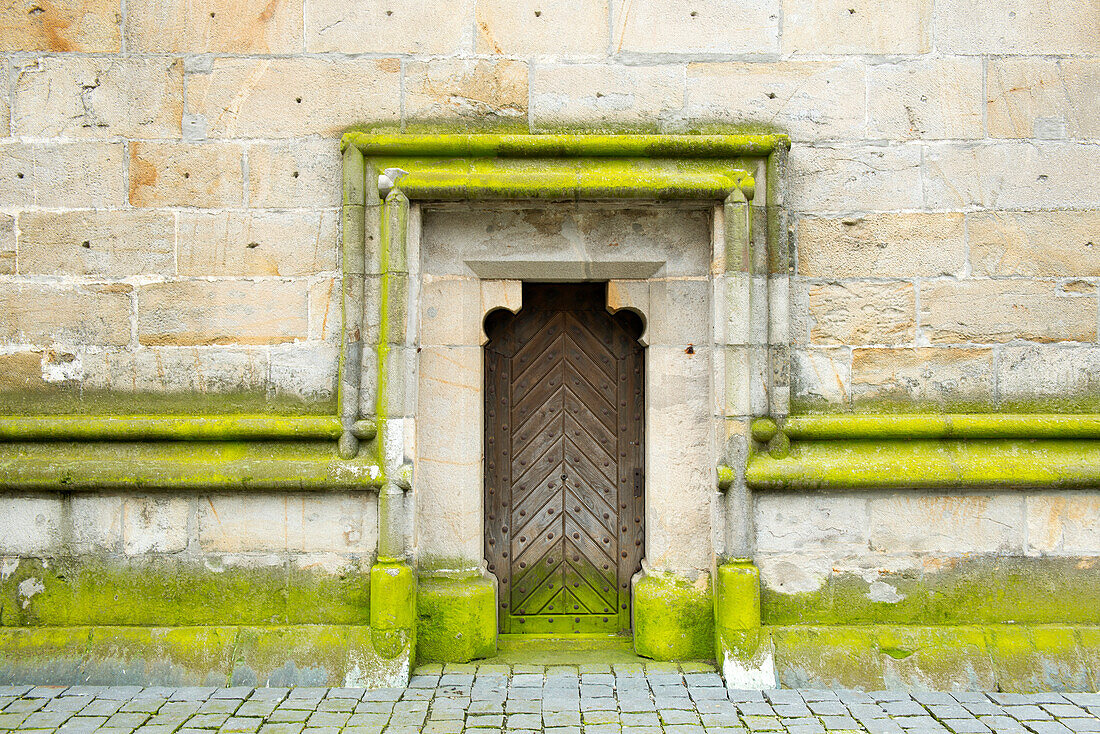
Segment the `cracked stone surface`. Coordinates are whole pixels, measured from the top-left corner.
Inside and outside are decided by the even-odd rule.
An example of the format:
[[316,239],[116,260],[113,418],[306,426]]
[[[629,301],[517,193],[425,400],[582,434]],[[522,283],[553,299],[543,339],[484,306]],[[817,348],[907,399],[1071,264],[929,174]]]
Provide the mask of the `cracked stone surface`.
[[475,664],[419,666],[406,689],[89,686],[0,686],[0,731],[124,734],[451,734],[458,732],[545,732],[549,734],[622,734],[650,732],[673,734],[737,733],[814,734],[843,731],[878,734],[1100,734],[1100,693],[866,692],[843,690],[727,690],[714,668],[706,664],[634,663],[561,665]]

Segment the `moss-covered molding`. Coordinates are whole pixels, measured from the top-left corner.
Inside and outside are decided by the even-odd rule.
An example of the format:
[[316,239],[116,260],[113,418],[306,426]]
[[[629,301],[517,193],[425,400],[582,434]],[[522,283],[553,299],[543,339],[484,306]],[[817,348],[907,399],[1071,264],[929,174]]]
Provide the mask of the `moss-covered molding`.
[[[780,425],[767,417],[753,422],[752,435],[758,450],[749,458],[744,480],[755,490],[851,489],[856,488],[951,488],[966,489],[995,487],[1084,488],[1100,486],[1100,414],[911,414],[793,415]],[[728,482],[732,468],[719,468],[719,487]]]
[[[357,342],[358,328],[346,328],[341,381],[344,431],[339,444],[345,455],[352,456],[356,445],[349,427],[365,403],[350,396],[374,392],[380,446],[395,444],[404,405],[393,389],[412,362],[405,305],[409,302],[409,271],[405,247],[410,201],[497,201],[560,202],[617,200],[679,201],[711,200],[724,212],[725,267],[746,282],[774,271],[786,278],[785,247],[780,247],[780,169],[790,142],[783,135],[388,135],[352,131],[343,136],[345,313],[349,325],[369,321],[360,310],[365,289],[377,293],[379,330],[372,350]],[[453,559],[441,565],[422,560],[418,593],[418,656],[424,660],[463,661],[493,653],[496,635],[495,578],[478,574],[457,578],[432,568],[480,568],[482,559]],[[636,587],[634,606],[638,651],[664,660],[712,656],[714,617],[709,589],[663,577],[643,578]],[[767,171],[765,200],[770,208],[763,230],[769,246],[753,248],[751,203],[756,196],[756,182],[750,171]],[[757,289],[754,332],[767,334],[767,284]],[[766,374],[789,374],[779,359]],[[767,362],[767,342],[751,358]],[[394,472],[391,462],[382,456],[384,477]],[[675,604],[683,618],[668,614],[667,603]],[[759,415],[770,411],[766,401],[755,406]],[[400,518],[395,514],[384,523],[396,528]],[[778,400],[774,412],[785,412],[786,400]],[[782,390],[764,390],[759,395],[780,394]],[[383,506],[380,516],[391,517]],[[780,377],[780,388],[790,382]]]

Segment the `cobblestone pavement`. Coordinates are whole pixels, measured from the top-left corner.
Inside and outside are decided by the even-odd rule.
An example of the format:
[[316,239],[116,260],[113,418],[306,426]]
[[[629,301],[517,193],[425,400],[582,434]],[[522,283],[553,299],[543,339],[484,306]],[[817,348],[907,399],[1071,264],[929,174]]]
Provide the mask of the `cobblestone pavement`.
[[199,687],[82,686],[66,687],[0,686],[0,731],[124,734],[210,734],[214,733],[325,734],[500,732],[546,732],[550,734],[665,732],[669,734],[703,734],[712,732],[816,734],[859,730],[875,734],[1060,734],[1100,732],[1100,693],[923,693],[811,690],[727,691],[712,667],[698,664],[653,664],[533,666],[488,664],[420,667],[406,689]]

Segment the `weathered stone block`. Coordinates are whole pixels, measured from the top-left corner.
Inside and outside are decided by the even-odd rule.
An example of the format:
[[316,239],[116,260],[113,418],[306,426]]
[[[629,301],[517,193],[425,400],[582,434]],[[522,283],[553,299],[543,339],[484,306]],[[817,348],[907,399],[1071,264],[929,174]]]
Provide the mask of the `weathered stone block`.
[[124,151],[122,144],[93,142],[46,144],[9,143],[0,143],[0,160],[4,160],[6,175],[0,177],[0,206],[83,207],[121,206],[125,202],[123,181]]
[[332,342],[340,342],[342,322],[342,304],[340,280],[336,278],[322,278],[311,282],[309,293],[309,310],[310,314],[309,333],[309,339]]
[[294,208],[305,204],[312,207],[338,207],[341,202],[341,159],[338,142],[334,140],[296,139],[291,141],[252,144],[247,148],[248,170],[248,199],[250,207],[273,208]]
[[1100,63],[1091,60],[1009,57],[990,59],[987,82],[987,115],[990,136],[1008,138],[1100,138],[1100,113],[1093,101],[1100,96]]
[[[45,378],[56,362],[75,358],[71,353],[40,349],[38,350],[13,352],[0,355],[0,394],[45,391],[54,386]],[[69,380],[63,379],[58,381],[61,385],[70,384]]]
[[943,406],[968,406],[977,403],[988,405],[992,403],[994,396],[993,350],[985,348],[929,348],[910,349],[854,349],[852,353],[852,399],[854,403],[864,402],[873,404],[884,402],[905,406],[927,402]]
[[915,291],[911,282],[873,283],[856,282],[830,283],[803,286],[808,289],[808,309],[810,320],[810,342],[820,344],[894,344],[911,343],[915,337]]
[[944,53],[989,54],[1094,54],[1100,51],[1100,34],[1095,33],[1100,19],[1100,8],[1091,0],[1024,0],[1012,4],[1011,9],[999,3],[973,3],[968,0],[947,0],[935,3],[934,28],[937,50]]
[[415,514],[422,567],[426,561],[446,569],[460,567],[475,568],[482,556],[483,536],[482,486],[483,482],[482,434],[482,350],[480,346],[454,347],[425,347],[419,353],[419,376],[416,411],[418,416],[431,416],[431,420],[418,420],[416,434],[418,505],[421,509]]
[[14,84],[12,126],[14,134],[38,137],[155,138],[176,138],[180,137],[183,106],[183,63],[181,59],[96,57],[42,57],[26,61],[18,67]]
[[15,51],[98,52],[117,52],[120,48],[122,14],[119,0],[61,0],[42,6],[32,0],[21,0],[5,6],[0,11],[0,51],[8,52]]
[[[713,460],[713,435],[710,422],[713,412],[709,390],[713,370],[711,349],[697,347],[689,351],[682,345],[664,346],[651,345],[647,350],[646,379],[646,484],[648,489],[646,508],[646,558],[650,568],[672,571],[693,576],[710,568],[712,561],[712,536],[709,529],[716,499]],[[695,540],[689,545],[681,541],[688,536]]]
[[[10,134],[10,95],[6,96],[0,95],[0,115],[0,135],[5,137]],[[10,89],[11,83],[11,70],[9,60],[3,59],[0,63],[0,83],[3,89]]]
[[907,146],[883,148],[871,147],[817,147],[795,147],[790,154],[790,181],[788,191],[790,205],[794,211],[850,211],[854,208],[873,210],[921,209],[924,205],[921,189],[921,152],[917,147]]
[[1019,627],[1012,624],[991,628],[988,636],[991,656],[997,676],[999,690],[1007,692],[1062,691],[1081,691],[1090,690],[1089,671],[1077,639],[1076,631],[1071,627],[1048,626],[1042,627]]
[[210,73],[188,75],[188,112],[205,120],[208,136],[217,138],[260,137],[280,138],[316,135],[335,138],[353,124],[368,121],[373,123],[398,122],[400,114],[400,91],[401,63],[397,58],[362,58],[338,60],[307,58],[273,59],[217,58]]
[[544,54],[558,57],[579,56],[607,56],[609,40],[607,0],[567,0],[550,4],[529,0],[477,0],[475,11],[476,33],[474,50],[480,54],[497,54],[513,56],[523,56]]
[[1006,143],[985,144],[930,144],[925,149],[925,172],[924,191],[926,207],[953,209],[972,206],[991,209],[1070,208],[1100,208],[1100,145],[1049,142],[1043,143]]
[[635,650],[639,655],[659,661],[709,659],[714,653],[714,638],[715,621],[709,574],[704,573],[693,579],[675,574],[648,572],[635,577],[632,596]]
[[791,361],[792,412],[803,408],[819,407],[823,405],[843,405],[849,402],[851,394],[851,349],[833,349],[791,349]]
[[920,321],[923,332],[933,343],[974,342],[1003,342],[1019,339],[1046,342],[1065,340],[1095,342],[1097,338],[1097,299],[1095,290],[1086,295],[1068,294],[1053,283],[1021,280],[966,280],[953,282],[933,282],[922,284],[920,293],[921,305]]
[[273,344],[306,338],[308,323],[307,296],[308,286],[302,281],[265,280],[261,281],[186,281],[150,284],[141,287],[138,294],[138,339],[144,345]]
[[302,51],[303,20],[302,5],[290,2],[263,0],[245,0],[228,4],[219,0],[201,0],[194,2],[183,0],[128,0],[125,32],[128,49],[146,52],[207,53],[294,53]]
[[819,627],[797,625],[775,629],[772,633],[776,662],[776,671],[779,685],[785,688],[850,689],[881,690],[885,687],[884,662],[877,652],[875,628],[869,627]]
[[631,66],[586,64],[564,65],[539,65],[533,67],[531,73],[531,116],[533,129],[538,131],[577,128],[614,132],[624,129],[655,130],[660,122],[681,109],[684,103],[684,69],[678,66]]
[[305,4],[306,24],[306,51],[311,52],[434,54],[445,55],[471,50],[474,0],[419,0],[401,5],[374,0],[350,3],[336,3],[325,0],[307,0]]
[[421,577],[416,596],[417,626],[417,656],[420,661],[433,662],[464,663],[474,659],[493,656],[496,652],[497,618],[497,594],[495,577],[479,575],[461,578]]
[[1029,495],[1026,499],[1027,527],[1027,552],[1048,555],[1100,555],[1100,535],[1095,531],[1100,525],[1100,495],[1095,492],[1074,492],[1070,493],[1045,493]]
[[[61,499],[51,496],[16,496],[6,493],[0,500],[0,553],[9,556],[30,556],[44,554],[58,550],[61,540],[61,528],[64,522]],[[40,579],[37,584],[27,579],[20,584],[19,593],[22,602],[45,590]]]
[[498,127],[503,124],[516,124],[526,130],[528,99],[528,64],[520,61],[469,59],[439,59],[428,61],[409,61],[406,67],[404,82],[404,115],[408,123],[446,123],[468,125],[488,124]]
[[476,265],[482,278],[559,279],[565,274],[575,274],[577,279],[608,277],[612,279],[648,278],[659,270],[667,277],[707,275],[709,264],[711,211],[686,211],[666,207],[632,206],[609,207],[598,204],[579,203],[575,205],[519,209],[510,206],[424,210],[420,248],[429,271],[437,275],[471,275],[471,266]]
[[335,409],[331,407],[336,395],[336,387],[339,362],[339,351],[338,340],[332,339],[328,342],[311,341],[300,343],[277,345],[270,350],[269,390],[281,401],[315,410],[326,410],[331,414]]
[[997,689],[996,674],[988,649],[984,630],[979,627],[940,627],[907,628],[903,626],[879,627],[877,641],[884,667],[884,681],[888,689],[917,690],[930,686],[937,690],[967,691],[992,690]]
[[267,353],[256,349],[249,350],[221,349],[217,350],[170,347],[124,351],[86,351],[81,354],[83,383],[86,388],[120,393],[125,392],[163,394],[197,393],[219,395],[218,412],[227,412],[232,404],[226,396],[234,393],[265,392],[267,388],[268,360]]
[[420,295],[421,301],[421,344],[425,346],[471,346],[479,343],[482,317],[480,282],[475,278],[441,278],[426,276],[421,285]]
[[946,138],[958,139],[983,137],[982,63],[980,59],[967,57],[950,57],[937,59],[877,64],[868,66],[868,120],[867,137],[893,140]]
[[11,275],[16,273],[17,247],[15,228],[15,217],[5,214],[0,214],[0,275]]
[[925,53],[931,50],[931,34],[932,2],[928,0],[888,0],[882,3],[871,0],[827,0],[823,2],[811,0],[783,0],[783,53],[788,54],[884,54]]
[[831,496],[798,496],[763,493],[754,498],[753,508],[758,550],[765,553],[788,552],[803,550],[827,550],[838,554],[866,552],[868,541],[868,506],[866,497],[858,494]]
[[198,504],[198,538],[204,552],[213,553],[283,552],[296,553],[313,553],[320,552],[353,553],[373,552],[376,538],[377,504],[373,494],[359,493],[266,495],[258,494],[236,495],[213,495]]
[[129,178],[129,202],[135,206],[179,206],[208,207],[241,206],[243,194],[241,146],[228,144],[202,144],[131,142],[129,150],[130,161]]
[[683,279],[667,280],[655,279],[650,281],[650,319],[646,333],[650,345],[676,346],[683,350],[689,347],[697,348],[711,341],[709,310],[710,286],[705,279]]
[[1100,277],[1100,246],[1096,242],[1096,234],[1100,229],[1100,211],[1044,211],[1040,212],[978,212],[968,215],[967,220],[971,264],[975,275],[1004,276],[1059,276]]
[[336,270],[338,238],[338,219],[335,211],[317,212],[249,212],[198,213],[184,212],[179,215],[178,262],[179,275],[221,276],[226,275],[272,275],[279,276],[305,275]]
[[8,283],[0,287],[0,338],[10,343],[47,344],[58,342],[69,344],[119,346],[130,342],[131,286],[123,284],[59,285],[43,283]]
[[191,498],[180,496],[127,496],[122,504],[121,521],[121,533],[124,552],[129,555],[142,555],[150,553],[179,553],[187,548],[189,537],[188,521],[193,505]]
[[804,276],[847,278],[856,277],[875,278],[956,275],[963,271],[966,260],[964,217],[961,213],[902,213],[828,218],[824,217],[809,217],[798,219],[797,226],[799,273]]
[[132,210],[82,210],[57,212],[24,211],[19,215],[20,236],[19,269],[22,274],[52,274],[121,277],[136,275],[173,275],[175,271],[175,218],[172,212]]
[[997,368],[998,391],[1003,408],[1030,411],[1044,405],[1049,409],[1055,407],[1076,412],[1100,409],[1097,397],[1100,393],[1100,348],[1081,345],[1030,345],[1026,346],[1006,346],[1001,348]]
[[869,500],[870,547],[874,550],[895,553],[907,552],[920,553],[932,552],[965,553],[1021,553],[1024,540],[1022,497],[1015,493],[990,494],[942,495],[911,492],[882,496],[873,496]]
[[81,554],[86,553],[95,554],[114,553],[118,551],[123,537],[123,499],[121,495],[101,494],[74,494],[69,498],[65,516],[67,528],[67,546],[64,552]]
[[776,53],[778,49],[779,2],[775,0],[755,0],[751,2],[738,2],[723,0],[702,5],[684,0],[660,3],[631,3],[626,0],[613,0],[611,9],[613,33],[611,48],[617,53],[729,54]]
[[683,122],[690,125],[703,121],[715,121],[768,129],[778,127],[798,140],[839,139],[863,139],[865,123],[865,66],[858,61],[847,60],[838,62],[783,61],[774,63],[712,63],[688,65]]

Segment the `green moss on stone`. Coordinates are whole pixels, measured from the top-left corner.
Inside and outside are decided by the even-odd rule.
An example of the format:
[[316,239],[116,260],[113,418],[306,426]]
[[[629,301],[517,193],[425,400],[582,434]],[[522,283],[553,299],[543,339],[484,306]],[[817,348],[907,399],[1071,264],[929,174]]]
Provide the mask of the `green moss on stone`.
[[489,657],[495,654],[497,629],[496,602],[497,596],[495,579],[478,575],[458,578],[420,576],[416,597],[417,621],[417,659],[421,662],[467,662],[474,659]]
[[404,686],[410,666],[411,647],[406,646],[405,655],[386,660],[375,652],[370,629],[362,626],[322,625],[299,625],[295,626],[91,627],[87,626],[0,629],[0,682],[9,683],[33,681],[47,684],[234,685],[287,686],[291,685]]
[[0,443],[0,467],[6,488],[27,491],[122,489],[223,490],[248,489],[313,491],[331,489],[374,489],[381,483],[381,469],[370,454],[355,460],[340,460],[335,443],[312,441],[278,441],[256,442],[228,441],[152,441],[147,442],[74,443],[70,442],[32,443]]
[[1093,690],[1087,660],[1080,649],[1077,632],[1073,627],[1057,626],[1020,627],[1016,626],[993,626],[987,632],[989,646],[997,676],[999,690],[1015,692],[1053,690],[1060,691]]
[[301,569],[288,570],[284,565],[255,568],[228,568],[215,573],[201,564],[171,558],[113,561],[84,556],[42,560],[23,560],[0,584],[0,623],[3,627],[100,625],[170,626],[245,624],[366,624],[369,619],[369,575],[350,568],[341,575]]
[[1016,623],[1021,624],[1100,624],[1100,577],[1089,559],[1072,557],[976,557],[953,559],[934,572],[916,570],[880,575],[878,580],[893,588],[897,601],[874,601],[869,582],[857,574],[834,574],[818,590],[790,595],[764,585],[762,592],[762,614],[765,625],[809,624],[814,625],[872,624],[959,625]]
[[714,605],[708,576],[703,576],[693,582],[672,573],[650,573],[643,576],[633,584],[633,609],[635,649],[639,655],[661,661],[680,660],[713,659],[715,635]]
[[416,625],[416,578],[411,567],[404,562],[379,562],[372,567],[370,573],[370,583],[372,602],[370,621],[373,630],[413,630]]
[[746,483],[755,489],[848,489],[868,487],[881,488],[954,488],[1039,486],[1051,488],[1093,487],[1100,483],[1100,440],[945,440],[878,440],[804,441],[793,444],[790,454],[782,459],[760,453],[751,457],[746,470]]
[[863,627],[806,627],[777,628],[771,631],[775,652],[775,663],[780,684],[784,687],[799,688],[845,688],[869,690],[880,690],[885,687],[884,666],[878,651],[876,629]]
[[983,628],[976,626],[910,627],[889,626],[877,628],[877,643],[883,658],[883,674],[888,688],[956,690],[996,690],[996,680]]

